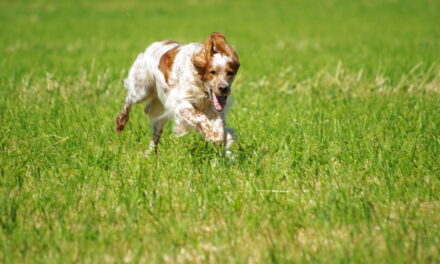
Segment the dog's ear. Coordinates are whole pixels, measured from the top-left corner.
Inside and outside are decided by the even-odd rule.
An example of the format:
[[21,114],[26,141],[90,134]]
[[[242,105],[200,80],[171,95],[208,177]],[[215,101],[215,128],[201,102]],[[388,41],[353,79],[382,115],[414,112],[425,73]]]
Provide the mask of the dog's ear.
[[215,32],[213,32],[210,36],[205,42],[205,50],[207,50],[209,56],[213,56],[215,53],[219,53],[223,55],[227,56],[238,62],[238,56],[233,47],[228,44],[223,34]]
[[224,53],[227,46],[225,38],[222,34],[214,32],[205,40],[204,44],[204,48],[193,56],[192,61],[195,67],[199,74],[199,75],[203,76],[204,74],[205,68],[209,61],[212,56],[216,53]]
[[195,67],[199,74],[199,75],[204,76],[206,66],[209,62],[212,56],[217,53],[233,58],[234,61],[237,66],[236,67],[238,70],[239,65],[237,53],[235,51],[227,42],[223,34],[214,32],[204,41],[204,48],[193,56],[192,61]]
[[210,36],[205,42],[205,50],[207,50],[208,51],[210,56],[215,55],[213,54],[218,53],[226,55],[230,54],[230,49],[223,34],[215,32],[213,32]]
[[203,76],[204,74],[204,70],[208,61],[208,57],[206,49],[202,49],[201,51],[195,54],[192,58],[193,65],[194,65],[199,74]]

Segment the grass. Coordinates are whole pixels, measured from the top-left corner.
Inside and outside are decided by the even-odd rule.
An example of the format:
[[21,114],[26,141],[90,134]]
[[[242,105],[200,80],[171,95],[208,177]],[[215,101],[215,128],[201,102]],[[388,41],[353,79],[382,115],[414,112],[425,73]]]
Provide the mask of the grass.
[[[161,1],[19,1],[1,0],[0,5],[0,68],[0,149],[0,263],[186,263],[203,262],[226,263],[310,263],[438,263],[440,238],[440,64],[440,27],[440,2],[431,0],[361,1],[325,0],[318,2],[303,0],[287,1]],[[237,158],[233,161],[223,159],[220,150],[205,142],[196,134],[175,139],[168,124],[157,155],[145,160],[140,154],[147,146],[150,136],[149,123],[140,106],[134,108],[129,126],[120,136],[114,133],[114,118],[121,106],[124,95],[122,81],[135,57],[152,41],[170,39],[186,42],[201,41],[212,31],[222,31],[238,50],[242,65],[233,92],[235,102],[228,116],[229,125],[237,130],[239,139],[234,148]]]

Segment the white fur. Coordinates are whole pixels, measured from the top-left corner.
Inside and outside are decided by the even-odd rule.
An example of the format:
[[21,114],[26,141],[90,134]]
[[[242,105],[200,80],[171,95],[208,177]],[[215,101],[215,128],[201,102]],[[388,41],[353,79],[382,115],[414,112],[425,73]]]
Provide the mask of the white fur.
[[222,54],[218,53],[217,53],[213,55],[213,62],[212,60],[213,66],[218,67],[225,68],[225,67],[227,63],[232,61],[232,59]]

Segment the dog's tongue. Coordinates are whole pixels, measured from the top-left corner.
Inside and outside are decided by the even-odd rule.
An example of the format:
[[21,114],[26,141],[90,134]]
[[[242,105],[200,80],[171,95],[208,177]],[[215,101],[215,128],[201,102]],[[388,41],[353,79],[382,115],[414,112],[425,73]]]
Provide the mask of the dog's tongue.
[[227,96],[216,96],[214,93],[212,94],[214,106],[217,111],[222,111],[224,108],[226,104]]

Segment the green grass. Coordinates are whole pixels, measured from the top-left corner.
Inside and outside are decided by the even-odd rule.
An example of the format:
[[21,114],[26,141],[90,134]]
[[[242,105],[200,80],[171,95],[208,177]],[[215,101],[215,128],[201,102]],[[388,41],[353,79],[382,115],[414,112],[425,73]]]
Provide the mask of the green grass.
[[[0,0],[0,115],[0,263],[186,263],[202,262],[225,263],[311,262],[324,263],[440,263],[440,123],[440,2],[433,0],[408,1],[350,0],[238,1],[22,1]],[[149,123],[140,106],[135,107],[128,128],[120,135],[114,134],[114,119],[122,104],[125,92],[122,81],[137,54],[153,41],[171,38],[182,42],[202,41],[213,31],[222,31],[238,50],[242,65],[233,92],[234,104],[228,116],[229,125],[237,130],[239,139],[233,149],[237,157],[233,161],[222,158],[221,150],[205,142],[196,133],[176,139],[167,125],[157,156],[144,159],[140,153],[146,149],[150,138]]]

